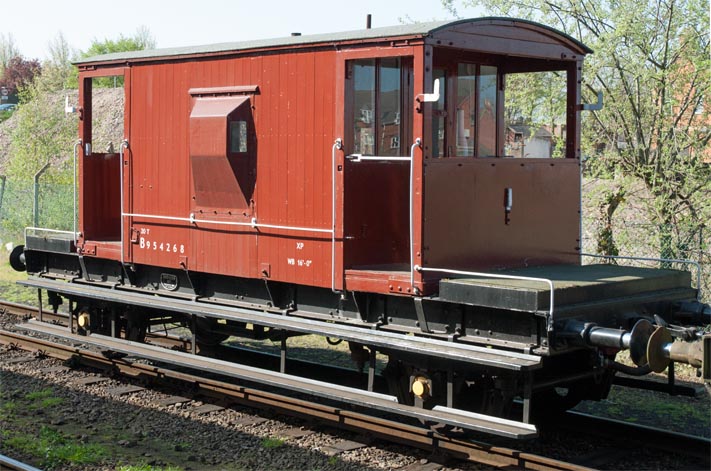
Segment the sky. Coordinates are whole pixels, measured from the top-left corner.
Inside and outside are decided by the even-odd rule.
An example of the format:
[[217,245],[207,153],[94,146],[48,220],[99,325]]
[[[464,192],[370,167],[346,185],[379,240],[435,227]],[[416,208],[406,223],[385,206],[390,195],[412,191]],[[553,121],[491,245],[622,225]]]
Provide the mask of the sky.
[[[28,59],[45,59],[48,55],[48,44],[61,32],[71,47],[77,50],[86,50],[94,39],[101,40],[133,35],[139,26],[146,26],[155,38],[158,48],[197,45],[288,36],[293,32],[312,34],[345,31],[365,28],[367,13],[372,14],[372,27],[390,26],[408,22],[453,19],[452,15],[444,9],[440,0],[331,0],[151,0],[89,1],[66,0],[27,0],[16,3],[17,15],[6,9],[1,15],[0,32],[6,36],[10,33],[21,54]],[[461,7],[461,2],[456,2],[459,17],[483,16],[481,10]]]

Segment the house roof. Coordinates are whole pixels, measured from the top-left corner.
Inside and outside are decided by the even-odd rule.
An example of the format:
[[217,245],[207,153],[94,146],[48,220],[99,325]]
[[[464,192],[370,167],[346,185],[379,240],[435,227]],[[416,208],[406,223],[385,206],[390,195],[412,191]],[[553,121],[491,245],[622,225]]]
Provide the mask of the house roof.
[[525,20],[507,18],[487,17],[473,19],[427,22],[323,34],[292,36],[270,39],[262,39],[247,41],[222,43],[198,46],[167,48],[147,50],[120,52],[100,55],[80,59],[74,62],[77,65],[102,62],[128,62],[155,59],[166,59],[185,56],[239,52],[256,49],[335,44],[346,42],[376,40],[381,38],[402,37],[426,37],[436,32],[467,23],[490,23],[494,21],[509,21],[522,24],[531,25],[547,30],[554,35],[571,42],[585,53],[593,52],[576,39],[547,26]]
[[520,133],[526,138],[533,137],[531,138],[547,139],[551,139],[554,135],[543,126],[536,128],[534,126],[524,125],[510,125],[507,127],[516,133]]

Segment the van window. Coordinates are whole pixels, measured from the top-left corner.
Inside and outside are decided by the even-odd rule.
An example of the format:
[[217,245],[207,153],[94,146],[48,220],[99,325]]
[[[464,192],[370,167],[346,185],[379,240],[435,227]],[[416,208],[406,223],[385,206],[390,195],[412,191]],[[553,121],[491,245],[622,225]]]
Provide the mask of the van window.
[[401,144],[410,141],[411,106],[412,60],[408,58],[387,58],[352,60],[347,63],[347,98],[350,102],[350,113],[347,117],[349,133],[347,140],[348,153],[356,154],[390,156],[408,155],[410,146]]

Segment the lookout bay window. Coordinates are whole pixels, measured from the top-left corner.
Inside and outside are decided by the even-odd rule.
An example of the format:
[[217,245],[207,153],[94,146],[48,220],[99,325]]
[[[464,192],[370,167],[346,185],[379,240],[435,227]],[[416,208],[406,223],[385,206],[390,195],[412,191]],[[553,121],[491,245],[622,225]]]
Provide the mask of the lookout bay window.
[[347,115],[349,135],[347,139],[347,150],[354,154],[390,156],[400,156],[409,154],[409,146],[400,144],[411,141],[410,135],[412,85],[412,60],[408,58],[385,58],[354,60],[347,63],[347,77],[346,89],[348,106]]
[[436,53],[431,77],[433,81],[439,78],[440,90],[439,100],[431,104],[431,126],[429,131],[431,150],[426,156],[434,158],[461,158],[465,157],[484,158],[500,157],[519,158],[546,158],[572,156],[576,150],[568,145],[567,129],[574,118],[575,105],[568,89],[572,69],[568,63],[549,61],[537,61],[523,58],[503,57],[485,58],[477,54],[463,55],[441,50]]

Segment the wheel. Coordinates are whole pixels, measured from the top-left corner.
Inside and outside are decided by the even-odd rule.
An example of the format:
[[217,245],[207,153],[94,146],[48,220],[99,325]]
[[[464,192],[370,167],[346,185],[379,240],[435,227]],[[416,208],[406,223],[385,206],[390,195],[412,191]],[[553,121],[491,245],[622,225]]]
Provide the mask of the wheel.
[[539,422],[544,422],[556,417],[573,408],[579,404],[582,400],[600,400],[606,398],[610,390],[614,376],[614,371],[609,370],[605,370],[600,376],[596,376],[572,383],[561,385],[557,387],[537,392],[533,395],[532,402],[534,421]]

